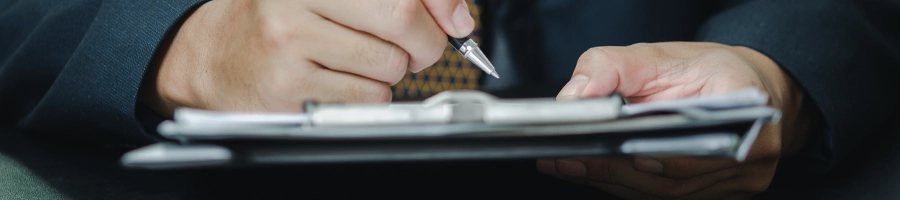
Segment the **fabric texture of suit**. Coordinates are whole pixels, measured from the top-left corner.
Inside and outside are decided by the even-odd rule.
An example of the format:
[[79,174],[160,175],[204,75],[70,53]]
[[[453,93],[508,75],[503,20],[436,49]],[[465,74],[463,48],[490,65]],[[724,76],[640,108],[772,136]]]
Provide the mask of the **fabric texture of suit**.
[[136,96],[145,70],[160,42],[182,14],[198,4],[200,0],[150,1],[104,0],[11,0],[0,2],[0,114],[0,123],[11,123],[26,132],[49,133],[104,144],[146,144],[157,139],[142,129],[136,118]]
[[[896,74],[900,65],[897,36],[900,31],[889,19],[899,19],[898,1],[842,1],[838,0],[800,1],[759,0],[751,1],[598,1],[519,0],[485,2],[483,23],[486,28],[485,44],[490,44],[494,33],[507,39],[513,64],[519,70],[520,88],[535,88],[539,85],[552,86],[542,90],[530,91],[532,95],[551,95],[567,81],[579,55],[591,46],[626,45],[638,42],[680,41],[706,41],[751,47],[769,56],[801,84],[816,107],[823,126],[812,135],[799,159],[826,172],[846,156],[869,135],[877,133],[889,120],[897,117],[898,105]],[[152,114],[135,101],[145,71],[161,42],[184,14],[204,1],[196,0],[150,1],[98,0],[8,0],[0,2],[0,122],[30,133],[48,133],[105,144],[143,145],[160,140],[152,131],[139,122]]]

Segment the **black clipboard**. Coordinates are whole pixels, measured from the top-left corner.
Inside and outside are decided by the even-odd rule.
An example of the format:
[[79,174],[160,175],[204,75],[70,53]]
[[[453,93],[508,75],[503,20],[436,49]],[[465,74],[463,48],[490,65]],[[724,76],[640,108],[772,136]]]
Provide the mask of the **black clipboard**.
[[[780,114],[777,110],[766,106],[769,97],[754,88],[721,95],[643,104],[624,105],[618,96],[559,103],[552,99],[497,99],[479,91],[450,91],[435,96],[420,103],[407,103],[400,105],[310,105],[304,114],[264,113],[228,113],[181,109],[174,120],[164,122],[159,126],[160,134],[175,141],[154,144],[126,153],[121,160],[124,167],[147,169],[173,169],[219,167],[241,167],[265,165],[379,162],[401,162],[459,160],[543,158],[552,157],[611,155],[656,155],[730,157],[743,162],[764,123],[777,122]],[[520,116],[521,110],[530,108],[539,112],[569,116],[565,112],[604,112],[583,114],[573,118]],[[377,116],[391,110],[399,110],[396,118],[385,121],[364,115]],[[513,114],[497,113],[497,108],[511,109]],[[490,119],[488,112],[495,112],[493,116],[511,116],[503,119]],[[340,116],[360,116],[361,120],[344,119]],[[426,120],[414,116],[432,116]]]

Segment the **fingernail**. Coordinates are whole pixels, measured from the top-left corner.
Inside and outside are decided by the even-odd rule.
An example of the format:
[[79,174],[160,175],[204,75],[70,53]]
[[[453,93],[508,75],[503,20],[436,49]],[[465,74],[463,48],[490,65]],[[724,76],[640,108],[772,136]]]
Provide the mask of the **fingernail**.
[[566,176],[579,177],[586,177],[586,166],[580,161],[575,159],[568,158],[564,159],[557,159],[557,169],[559,173]]
[[469,12],[468,7],[465,1],[460,1],[460,3],[455,10],[452,15],[452,19],[456,30],[454,37],[463,37],[469,34],[474,29],[475,23],[473,18]]
[[589,82],[589,78],[583,74],[579,74],[572,78],[561,90],[557,97],[557,100],[571,100],[579,98],[582,92]]
[[662,163],[655,159],[648,157],[636,157],[634,160],[634,166],[635,170],[650,173],[656,174],[663,173],[664,169],[664,167]]

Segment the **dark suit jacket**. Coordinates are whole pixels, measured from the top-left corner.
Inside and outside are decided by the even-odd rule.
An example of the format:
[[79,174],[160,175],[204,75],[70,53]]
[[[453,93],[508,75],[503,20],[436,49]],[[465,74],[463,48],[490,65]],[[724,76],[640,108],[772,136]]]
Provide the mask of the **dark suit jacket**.
[[[533,95],[553,95],[568,79],[579,55],[589,47],[607,45],[627,45],[638,42],[677,41],[706,41],[751,47],[769,56],[798,81],[809,95],[814,109],[822,122],[797,160],[825,172],[845,157],[869,135],[876,134],[898,115],[898,82],[895,78],[900,64],[897,20],[900,4],[896,1],[852,1],[830,0],[804,1],[767,0],[741,1],[657,1],[653,0],[599,1],[518,0],[484,2],[484,20],[486,44],[495,36],[507,37],[520,78],[530,81],[521,88],[537,88],[537,84],[554,86],[544,91],[531,91]],[[135,101],[144,72],[167,33],[177,27],[178,19],[202,0],[138,1],[110,0],[0,0],[0,122],[34,134],[53,134],[106,144],[126,144],[141,145],[160,140],[152,128],[161,119]]]

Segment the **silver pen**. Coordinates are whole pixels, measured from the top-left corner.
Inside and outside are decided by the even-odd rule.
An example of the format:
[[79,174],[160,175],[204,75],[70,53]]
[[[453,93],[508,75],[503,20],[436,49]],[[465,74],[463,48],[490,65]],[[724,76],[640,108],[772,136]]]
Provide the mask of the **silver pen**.
[[474,40],[469,37],[461,38],[455,38],[448,35],[448,40],[451,45],[467,59],[484,71],[494,77],[499,79],[499,75],[497,73],[495,68],[487,58]]

